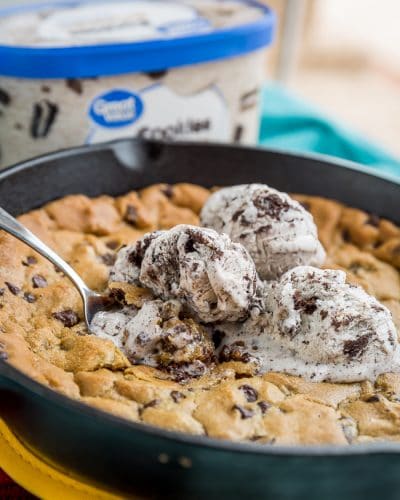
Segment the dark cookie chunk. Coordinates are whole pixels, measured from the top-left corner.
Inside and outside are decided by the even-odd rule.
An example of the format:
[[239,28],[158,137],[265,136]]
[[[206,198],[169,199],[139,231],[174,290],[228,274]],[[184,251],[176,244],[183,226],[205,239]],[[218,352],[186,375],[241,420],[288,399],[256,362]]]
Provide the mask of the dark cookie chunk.
[[33,111],[30,128],[30,132],[32,137],[36,139],[45,137],[49,134],[54,123],[57,115],[59,111],[58,106],[48,100],[44,99],[38,103],[35,103],[33,107]]
[[258,397],[258,391],[251,386],[246,384],[239,387],[239,389],[243,391],[247,401],[249,402],[253,402],[257,401]]
[[0,104],[4,104],[2,105],[7,106],[11,103],[11,98],[8,92],[7,92],[3,89],[0,88]]
[[45,288],[48,284],[46,279],[41,275],[34,275],[32,278],[33,288]]
[[68,88],[77,94],[80,95],[83,93],[83,85],[81,80],[72,78],[66,80],[66,84]]
[[353,341],[349,340],[344,342],[343,346],[343,353],[350,358],[354,358],[363,353],[368,345],[370,336],[369,334],[366,334]]
[[290,205],[286,200],[281,198],[278,194],[273,193],[271,194],[260,194],[256,196],[253,200],[253,205],[257,208],[259,217],[269,216],[274,219],[279,220],[281,216],[282,212],[286,212],[290,209]]
[[239,405],[235,404],[232,408],[232,410],[237,411],[240,413],[241,419],[246,419],[250,418],[254,416],[254,411],[250,409],[245,408]]
[[130,254],[128,258],[130,262],[140,268],[141,265],[146,252],[150,245],[153,240],[158,237],[158,232],[154,232],[149,234],[137,242],[134,249]]
[[63,311],[53,313],[52,316],[57,320],[61,322],[66,327],[70,328],[76,325],[80,322],[80,320],[77,314],[77,313],[72,310],[68,309]]
[[305,313],[303,314],[311,315],[317,310],[317,306],[316,301],[317,303],[318,298],[314,296],[308,298],[304,298],[301,296],[301,292],[297,290],[294,294],[293,298],[295,310],[299,310],[303,312]]

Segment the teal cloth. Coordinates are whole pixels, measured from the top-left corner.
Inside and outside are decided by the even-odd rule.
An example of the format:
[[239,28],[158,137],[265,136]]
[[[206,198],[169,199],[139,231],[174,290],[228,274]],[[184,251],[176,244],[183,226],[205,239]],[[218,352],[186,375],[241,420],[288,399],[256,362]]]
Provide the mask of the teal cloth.
[[307,103],[277,85],[269,85],[263,90],[260,141],[260,145],[297,152],[310,152],[326,154],[353,161],[389,174],[400,176],[400,160],[395,158],[380,148],[353,131],[328,118]]

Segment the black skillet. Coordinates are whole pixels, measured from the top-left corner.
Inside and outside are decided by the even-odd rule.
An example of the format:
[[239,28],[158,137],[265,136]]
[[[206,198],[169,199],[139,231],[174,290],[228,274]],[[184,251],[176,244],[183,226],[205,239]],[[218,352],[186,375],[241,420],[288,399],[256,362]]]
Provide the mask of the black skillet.
[[[400,445],[387,443],[362,445],[350,447],[284,447],[234,443],[170,432],[149,426],[129,422],[71,400],[29,379],[4,361],[0,361],[0,415],[20,439],[32,449],[47,457],[48,461],[76,476],[120,494],[124,499],[136,495],[153,498],[208,499],[302,499],[313,500],[382,498],[389,500],[400,499]],[[0,173],[0,205],[15,216],[52,200],[73,193],[83,193],[90,196],[104,194],[116,195],[154,183],[192,182],[207,186],[262,182],[285,191],[327,196],[388,218],[400,224],[399,200],[400,186],[393,180],[362,172],[357,166],[316,157],[296,156],[274,151],[217,145],[170,145],[132,140],[123,140],[107,144],[80,148],[48,155],[11,168]]]

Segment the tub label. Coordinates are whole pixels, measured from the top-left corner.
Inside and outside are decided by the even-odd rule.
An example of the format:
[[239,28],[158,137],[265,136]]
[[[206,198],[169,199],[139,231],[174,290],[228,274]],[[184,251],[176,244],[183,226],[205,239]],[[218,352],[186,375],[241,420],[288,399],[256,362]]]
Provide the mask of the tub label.
[[148,139],[171,140],[202,140],[225,141],[229,140],[230,124],[229,112],[224,99],[217,87],[211,86],[196,93],[188,95],[179,95],[167,87],[161,84],[156,84],[136,92],[125,90],[114,90],[100,95],[93,100],[89,109],[89,116],[92,124],[86,142],[90,144],[126,137],[140,137]]
[[89,114],[94,123],[105,128],[118,128],[127,126],[133,123],[139,119],[143,112],[143,102],[139,95],[126,90],[113,90],[100,95],[94,99],[90,107]]

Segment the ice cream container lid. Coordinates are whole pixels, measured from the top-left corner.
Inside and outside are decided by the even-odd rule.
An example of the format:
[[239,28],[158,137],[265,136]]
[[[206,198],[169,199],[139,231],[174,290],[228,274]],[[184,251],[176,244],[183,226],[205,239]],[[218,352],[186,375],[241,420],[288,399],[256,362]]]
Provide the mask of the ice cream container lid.
[[61,0],[0,9],[0,75],[28,78],[68,78],[93,77],[140,72],[148,72],[228,58],[245,54],[269,45],[274,38],[275,16],[271,9],[255,0],[117,0],[109,3],[104,0]]

